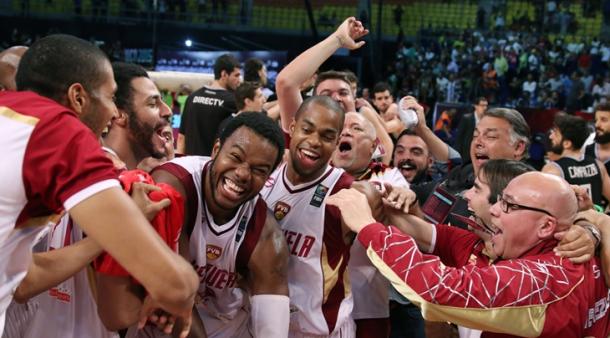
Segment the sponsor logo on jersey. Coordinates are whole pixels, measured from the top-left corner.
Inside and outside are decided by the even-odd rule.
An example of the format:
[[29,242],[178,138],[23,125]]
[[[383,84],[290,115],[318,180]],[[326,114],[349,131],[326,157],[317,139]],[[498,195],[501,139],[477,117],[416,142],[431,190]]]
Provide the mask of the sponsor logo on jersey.
[[291,206],[283,202],[279,201],[280,202],[277,202],[274,208],[274,217],[279,221],[283,219],[289,212],[291,210]]
[[324,186],[320,184],[317,186],[311,201],[310,200],[310,205],[317,207],[321,206],[325,197],[328,192],[328,187]]
[[206,256],[208,260],[214,260],[218,258],[222,253],[222,249],[219,247],[214,245],[208,244],[206,247]]

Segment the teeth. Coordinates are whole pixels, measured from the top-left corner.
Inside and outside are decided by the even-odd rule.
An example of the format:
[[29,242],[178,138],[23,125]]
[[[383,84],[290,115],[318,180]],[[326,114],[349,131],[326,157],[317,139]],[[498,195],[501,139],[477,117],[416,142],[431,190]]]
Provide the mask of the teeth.
[[227,178],[225,178],[225,183],[228,188],[234,192],[238,193],[238,194],[243,192],[244,190],[244,189],[236,185],[234,182]]
[[309,157],[316,158],[319,156],[316,153],[303,149],[301,150],[303,154]]

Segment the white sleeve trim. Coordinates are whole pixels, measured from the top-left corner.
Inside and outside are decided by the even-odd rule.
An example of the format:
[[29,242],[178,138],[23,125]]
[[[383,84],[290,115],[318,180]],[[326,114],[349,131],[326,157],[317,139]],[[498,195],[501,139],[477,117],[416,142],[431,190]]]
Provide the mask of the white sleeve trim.
[[432,225],[431,243],[429,249],[428,247],[428,251],[425,253],[431,254],[433,253],[435,248],[437,236],[437,229],[435,225]]
[[88,198],[104,190],[115,187],[120,187],[119,181],[116,179],[108,179],[93,184],[79,191],[68,198],[64,203],[64,208],[68,211],[73,207]]

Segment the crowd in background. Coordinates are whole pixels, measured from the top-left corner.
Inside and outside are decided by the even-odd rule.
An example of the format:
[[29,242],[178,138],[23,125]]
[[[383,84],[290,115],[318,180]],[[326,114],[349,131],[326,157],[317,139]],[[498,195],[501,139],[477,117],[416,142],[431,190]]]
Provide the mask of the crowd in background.
[[553,42],[548,37],[524,32],[488,33],[467,30],[459,34],[442,34],[436,38],[415,43],[398,41],[394,63],[387,64],[386,77],[397,95],[411,93],[428,103],[441,102],[472,102],[476,97],[485,96],[493,104],[515,107],[539,107],[564,109],[571,112],[589,110],[597,104],[605,102],[610,94],[610,45],[595,38],[588,40],[583,39],[568,43],[558,36]]

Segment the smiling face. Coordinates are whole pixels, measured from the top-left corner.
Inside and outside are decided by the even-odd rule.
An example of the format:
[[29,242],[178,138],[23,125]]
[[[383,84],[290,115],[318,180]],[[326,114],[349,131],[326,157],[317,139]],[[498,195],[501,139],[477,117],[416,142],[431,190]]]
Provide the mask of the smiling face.
[[375,132],[373,126],[361,114],[351,112],[346,114],[343,129],[340,136],[339,142],[339,146],[335,151],[333,157],[333,165],[337,167],[342,168],[352,175],[356,175],[366,169],[371,160],[373,154],[376,147],[375,136]]
[[316,88],[316,95],[326,96],[330,97],[341,105],[345,112],[355,112],[355,100],[351,90],[350,84],[342,80],[338,79],[333,79],[331,78],[320,82]]
[[433,161],[429,154],[428,147],[421,137],[414,135],[402,135],[396,145],[393,160],[395,167],[399,169],[401,173],[409,183],[416,181],[416,179],[425,175]]
[[117,116],[118,111],[114,101],[114,97],[117,87],[115,82],[112,68],[109,62],[105,60],[99,65],[102,67],[102,80],[97,88],[93,88],[88,92],[89,96],[88,104],[83,106],[83,110],[79,118],[86,125],[94,132],[97,137],[101,137],[102,133],[109,123],[112,117]]
[[[531,248],[536,245],[539,240],[535,230],[535,224],[539,222],[541,215],[539,212],[527,210],[516,210],[506,213],[501,210],[500,202],[496,202],[491,208],[492,222],[493,226],[497,229],[497,233],[491,237],[491,241],[494,253],[497,257],[501,257],[505,259],[517,258]],[[513,196],[509,190],[504,197],[509,201],[513,203],[526,204],[527,197],[523,196]],[[529,201],[531,205],[536,205],[534,201]]]
[[511,134],[512,128],[509,122],[502,118],[488,116],[484,116],[476,126],[474,131],[470,149],[470,154],[475,175],[483,163],[490,159],[520,159],[523,155],[525,147],[523,142],[511,140]]
[[[491,223],[491,216],[490,211],[491,205],[489,202],[490,192],[490,188],[485,175],[483,172],[479,172],[479,174],[476,178],[472,187],[464,193],[464,197],[468,203],[468,208],[474,215],[477,223],[482,223],[488,227]],[[485,239],[489,239],[489,236],[481,232],[475,232],[476,234]]]
[[149,78],[143,77],[133,78],[130,84],[132,89],[132,95],[129,107],[132,111],[128,114],[129,118],[129,124],[130,136],[132,140],[131,144],[134,151],[141,158],[150,156],[157,159],[167,156],[167,138],[164,134],[164,130],[169,124],[169,119],[172,113],[170,109],[162,99],[160,94],[155,84]]
[[299,177],[299,181],[306,182],[313,180],[321,175],[324,171],[330,159],[338,144],[339,135],[342,125],[342,115],[318,103],[311,103],[308,108],[299,115],[297,120],[292,123],[290,127],[291,136],[290,149],[290,157],[291,165],[288,170],[293,170]]
[[491,239],[493,250],[496,255],[505,259],[518,258],[542,241],[552,239],[555,232],[567,229],[572,223],[577,211],[577,201],[574,193],[569,184],[559,177],[539,172],[529,172],[516,177],[507,185],[498,201],[491,207],[490,212],[492,225],[496,232]]
[[235,211],[243,203],[258,194],[271,173],[278,155],[278,149],[269,141],[247,127],[243,126],[234,131],[225,141],[222,146],[218,141],[214,146],[212,156],[213,161],[212,166],[206,179],[206,203],[215,217],[223,217]]

